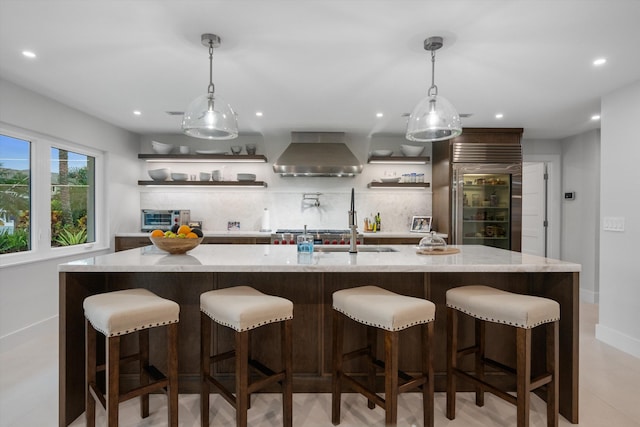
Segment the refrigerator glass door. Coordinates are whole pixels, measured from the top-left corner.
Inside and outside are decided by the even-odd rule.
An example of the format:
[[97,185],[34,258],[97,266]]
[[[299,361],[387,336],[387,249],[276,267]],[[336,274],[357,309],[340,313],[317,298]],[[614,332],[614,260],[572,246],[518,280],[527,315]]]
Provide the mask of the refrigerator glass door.
[[457,242],[463,244],[485,245],[505,249],[511,249],[511,238],[510,234],[512,230],[511,218],[512,182],[512,175],[508,173],[466,173],[461,170],[458,175],[457,198]]

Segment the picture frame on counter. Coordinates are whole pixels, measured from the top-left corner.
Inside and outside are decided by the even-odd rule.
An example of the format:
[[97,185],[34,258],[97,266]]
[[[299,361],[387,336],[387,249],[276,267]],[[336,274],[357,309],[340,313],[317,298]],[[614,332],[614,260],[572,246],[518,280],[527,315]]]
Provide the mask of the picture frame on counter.
[[413,216],[412,218],[410,231],[418,233],[427,233],[431,231],[431,227],[432,217],[430,216]]

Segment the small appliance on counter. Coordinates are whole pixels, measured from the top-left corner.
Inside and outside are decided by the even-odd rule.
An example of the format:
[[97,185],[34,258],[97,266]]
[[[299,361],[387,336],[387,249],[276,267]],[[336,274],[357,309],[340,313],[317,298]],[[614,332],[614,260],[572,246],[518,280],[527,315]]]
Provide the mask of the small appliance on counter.
[[167,210],[141,209],[141,231],[145,232],[149,232],[157,229],[167,231],[171,229],[174,224],[181,225],[189,223],[190,219],[190,210]]

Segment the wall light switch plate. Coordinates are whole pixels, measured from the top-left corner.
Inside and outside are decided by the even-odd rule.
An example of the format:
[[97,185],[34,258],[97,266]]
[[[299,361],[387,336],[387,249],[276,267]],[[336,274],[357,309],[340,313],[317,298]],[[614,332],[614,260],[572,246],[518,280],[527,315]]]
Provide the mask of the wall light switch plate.
[[623,232],[625,227],[625,217],[603,217],[603,230],[608,231]]

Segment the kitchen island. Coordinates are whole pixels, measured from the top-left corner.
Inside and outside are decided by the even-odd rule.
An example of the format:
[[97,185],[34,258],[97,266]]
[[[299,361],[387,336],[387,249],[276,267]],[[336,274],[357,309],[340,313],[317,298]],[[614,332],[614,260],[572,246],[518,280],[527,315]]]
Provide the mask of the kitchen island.
[[[84,328],[82,300],[92,294],[141,286],[181,304],[179,346],[180,389],[182,393],[197,393],[199,389],[199,295],[209,290],[244,284],[270,294],[287,298],[294,302],[294,392],[329,392],[331,377],[331,296],[336,290],[368,284],[374,284],[401,294],[427,298],[437,305],[434,364],[436,390],[443,391],[445,387],[446,362],[445,295],[447,289],[462,285],[483,284],[514,292],[552,298],[560,303],[560,413],[571,422],[578,423],[578,391],[579,277],[580,265],[483,246],[460,246],[460,253],[452,255],[419,255],[410,245],[376,246],[361,246],[359,253],[325,252],[298,255],[295,246],[260,245],[201,245],[184,255],[170,255],[151,246],[70,262],[59,266],[60,304],[60,391],[59,426],[68,425],[84,411]],[[490,356],[513,366],[513,332],[502,325],[489,324],[487,334]],[[277,348],[278,326],[268,325],[255,331],[251,341],[261,341],[255,357],[278,367],[277,351],[273,355],[268,349]],[[419,332],[409,329],[401,335],[401,367],[408,372],[419,371],[420,357],[409,350],[419,343]],[[544,366],[544,335],[534,332],[534,374]],[[218,326],[214,331],[217,350],[229,349],[232,344],[232,333]],[[345,332],[346,343],[354,348],[366,340],[362,328],[350,327]],[[466,345],[472,337],[473,322],[463,319],[461,345]],[[232,366],[222,365],[216,373],[225,381],[233,381]],[[161,345],[164,335],[151,332],[151,345]],[[355,362],[348,367],[355,372],[363,372],[363,367]],[[495,372],[495,381],[506,381],[504,377]],[[154,362],[162,371],[164,360]],[[135,347],[134,340],[122,345]]]

